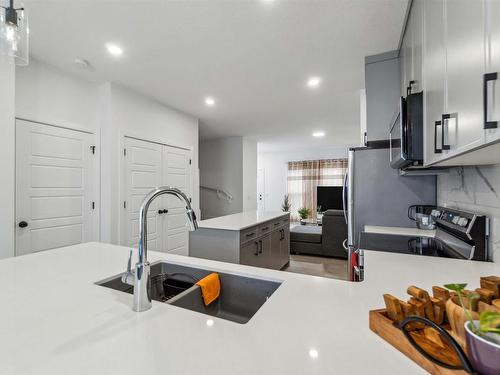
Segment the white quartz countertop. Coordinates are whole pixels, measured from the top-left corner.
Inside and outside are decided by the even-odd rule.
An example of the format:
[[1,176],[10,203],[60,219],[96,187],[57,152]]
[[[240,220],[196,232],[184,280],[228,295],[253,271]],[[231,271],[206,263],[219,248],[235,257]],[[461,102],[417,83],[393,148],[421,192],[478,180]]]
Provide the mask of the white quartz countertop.
[[[423,370],[368,329],[368,310],[383,307],[382,293],[404,297],[407,286],[413,284],[426,288],[448,282],[468,282],[471,288],[478,287],[479,275],[500,274],[500,268],[497,264],[378,252],[365,251],[366,280],[362,284],[153,252],[148,253],[151,262],[159,259],[227,272],[284,281],[278,289],[247,324],[239,324],[153,301],[152,310],[140,313],[131,311],[132,295],[99,286],[95,282],[124,271],[129,248],[97,243],[89,243],[0,261],[0,375],[31,375],[146,374],[150,375],[207,374],[281,375],[328,374],[424,374]],[[207,325],[207,319],[213,319],[213,325]]]
[[279,217],[288,216],[288,213],[276,211],[277,212],[265,211],[259,211],[256,210],[252,211],[245,211],[240,213],[228,215],[200,221],[198,223],[200,228],[212,229],[229,230],[237,231],[262,223]]
[[393,235],[412,236],[425,237],[429,237],[433,238],[436,234],[436,230],[425,230],[419,229],[415,227],[407,228],[409,227],[392,227],[376,226],[372,226],[366,225],[364,231],[370,233],[389,234]]

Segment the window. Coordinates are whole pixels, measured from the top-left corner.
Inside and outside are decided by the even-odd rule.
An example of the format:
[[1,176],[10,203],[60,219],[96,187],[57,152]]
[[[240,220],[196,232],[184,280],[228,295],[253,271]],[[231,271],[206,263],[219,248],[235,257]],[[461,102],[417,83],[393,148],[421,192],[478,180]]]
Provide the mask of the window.
[[345,173],[347,169],[347,159],[327,159],[323,160],[315,160],[288,162],[288,172],[287,181],[289,198],[291,206],[290,213],[293,221],[299,219],[297,211],[300,207],[305,207],[311,209],[312,219],[316,219],[317,186],[342,186]]

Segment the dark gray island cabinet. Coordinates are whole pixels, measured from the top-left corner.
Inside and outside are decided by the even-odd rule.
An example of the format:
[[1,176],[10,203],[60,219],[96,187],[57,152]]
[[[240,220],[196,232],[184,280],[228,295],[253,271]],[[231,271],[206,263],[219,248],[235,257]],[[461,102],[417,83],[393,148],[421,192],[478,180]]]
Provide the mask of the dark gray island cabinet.
[[251,211],[232,215],[201,221],[199,229],[190,233],[189,246],[189,256],[239,264],[274,269],[283,269],[289,262],[290,250],[290,219],[288,213],[278,212],[259,212]]

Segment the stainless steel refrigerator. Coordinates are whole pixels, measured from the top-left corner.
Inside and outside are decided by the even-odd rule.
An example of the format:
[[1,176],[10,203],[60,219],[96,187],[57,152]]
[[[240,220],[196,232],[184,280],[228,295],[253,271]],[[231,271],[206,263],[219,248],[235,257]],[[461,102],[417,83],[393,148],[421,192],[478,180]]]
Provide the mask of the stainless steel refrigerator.
[[[414,227],[414,223],[409,219],[407,214],[409,206],[417,204],[436,205],[436,176],[401,176],[398,170],[390,167],[390,150],[384,143],[380,148],[374,147],[351,148],[349,152],[348,167],[344,183],[344,212],[348,228],[347,246],[349,253],[349,276],[351,280],[356,279],[361,268],[362,274],[362,255],[357,252],[360,234],[366,225],[401,227]],[[353,260],[359,264],[357,270]]]

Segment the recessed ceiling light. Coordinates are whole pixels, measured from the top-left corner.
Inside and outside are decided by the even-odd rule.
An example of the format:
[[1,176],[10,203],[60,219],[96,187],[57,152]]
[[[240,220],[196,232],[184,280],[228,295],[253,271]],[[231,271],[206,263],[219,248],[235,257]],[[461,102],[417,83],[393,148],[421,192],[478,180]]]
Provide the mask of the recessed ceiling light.
[[209,318],[206,322],[206,324],[208,327],[212,327],[214,324],[214,320],[210,319]]
[[321,83],[321,78],[319,77],[313,76],[315,77],[310,77],[307,82],[307,86],[310,88],[314,88],[318,87]]
[[309,356],[314,359],[318,358],[319,354],[317,350],[315,349],[310,349],[309,352]]
[[215,99],[211,97],[207,97],[206,99],[205,97],[205,104],[208,106],[214,106],[215,104]]
[[314,138],[315,137],[323,137],[325,136],[325,132],[321,131],[317,131],[312,134]]
[[106,43],[106,45],[105,46],[108,52],[109,53],[114,56],[121,56],[123,53],[123,49],[119,46],[115,44],[111,43]]

